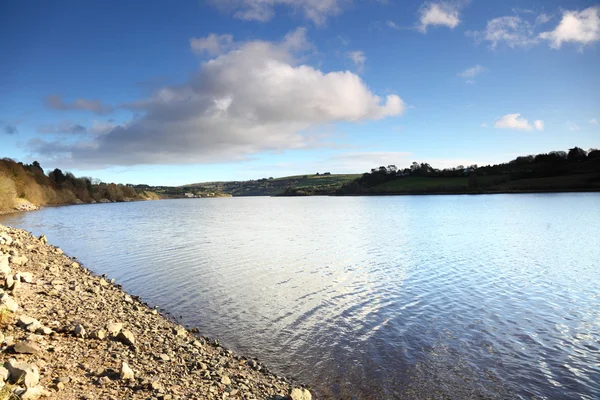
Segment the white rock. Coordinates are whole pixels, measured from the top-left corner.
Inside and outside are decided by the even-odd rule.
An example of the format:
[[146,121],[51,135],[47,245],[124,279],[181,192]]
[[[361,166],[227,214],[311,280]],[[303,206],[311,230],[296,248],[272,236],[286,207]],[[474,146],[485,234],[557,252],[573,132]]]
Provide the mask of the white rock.
[[132,332],[128,330],[122,330],[119,333],[116,338],[121,342],[128,345],[135,345],[135,338]]
[[10,274],[9,273],[6,277],[5,281],[5,285],[7,289],[11,289],[12,288],[14,283],[14,279],[12,275]]
[[123,362],[120,374],[121,379],[124,380],[134,380],[135,378],[133,370],[129,367],[127,363]]
[[306,389],[300,388],[295,388],[291,390],[289,397],[292,400],[311,400],[312,396],[310,392]]
[[106,325],[106,329],[110,335],[114,335],[115,336],[122,330],[123,326],[123,324],[121,323],[115,323],[111,322]]
[[0,366],[0,381],[5,382],[3,381],[7,381],[9,377],[9,370],[2,366]]
[[4,364],[4,366],[9,372],[9,377],[11,382],[20,382],[24,384],[27,388],[32,388],[38,385],[39,381],[39,370],[35,365],[31,365],[26,363],[19,363],[13,358]]
[[33,332],[38,329],[42,325],[39,321],[34,318],[30,317],[26,315],[20,315],[17,321],[17,325],[29,331]]
[[33,281],[33,277],[32,273],[19,271],[17,274],[20,276],[20,281],[23,282],[28,283],[32,283]]
[[6,275],[10,274],[9,260],[9,256],[7,255],[0,255],[0,273],[2,273]]
[[5,305],[8,310],[12,312],[16,312],[19,306],[18,305],[8,294],[4,293],[0,298],[0,304]]
[[11,256],[9,259],[10,263],[14,265],[18,265],[19,266],[24,265],[28,262],[28,258],[24,256]]
[[13,390],[13,393],[18,396],[19,399],[24,400],[35,400],[42,396],[46,397],[51,394],[45,390],[41,385],[25,389],[19,388]]

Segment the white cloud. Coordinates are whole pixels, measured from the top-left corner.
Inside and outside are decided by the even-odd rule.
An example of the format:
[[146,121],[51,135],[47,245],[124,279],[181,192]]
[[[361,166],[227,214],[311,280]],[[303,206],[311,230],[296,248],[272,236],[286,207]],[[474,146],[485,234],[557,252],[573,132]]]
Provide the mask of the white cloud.
[[580,131],[580,126],[578,124],[574,123],[568,123],[568,130],[571,131]]
[[386,25],[390,28],[398,30],[401,29],[396,23],[390,20],[387,20],[386,23]]
[[445,2],[441,2],[437,3],[426,3],[420,8],[419,29],[421,32],[426,33],[428,26],[445,26],[454,29],[460,22],[458,6]]
[[488,127],[487,123],[483,122],[480,124],[481,129],[482,128],[486,128]]
[[542,25],[550,21],[551,19],[551,17],[544,13],[542,13],[536,17],[536,24]]
[[465,78],[472,78],[476,76],[485,70],[485,68],[480,65],[475,65],[475,66],[468,68],[465,70],[457,74],[459,76]]
[[514,114],[508,114],[501,117],[495,121],[494,126],[495,128],[504,129],[526,130],[529,131],[534,129],[539,130],[544,130],[544,125],[543,121],[539,120],[534,121],[534,125],[529,124],[528,120],[522,117],[518,112]]
[[473,37],[476,41],[485,41],[489,42],[491,48],[496,48],[497,44],[504,43],[512,48],[519,47],[524,47],[532,45],[538,42],[534,33],[534,25],[523,19],[517,16],[507,16],[495,18],[487,22],[486,30],[481,31],[468,31],[466,34]]
[[560,48],[564,42],[571,42],[578,43],[584,46],[596,41],[600,40],[600,6],[595,6],[579,11],[564,11],[560,23],[554,30],[541,33],[539,37],[549,41],[552,48]]
[[364,71],[364,66],[367,58],[366,57],[362,51],[351,51],[346,54],[349,59],[355,64],[356,69],[360,72]]
[[298,10],[302,12],[304,16],[317,24],[323,24],[328,17],[336,15],[341,12],[342,4],[350,2],[346,0],[208,0],[209,3],[227,12],[233,12],[234,17],[244,20],[252,20],[266,22],[272,19],[275,14],[275,9],[281,6],[287,6],[295,11]]
[[232,46],[233,42],[233,36],[229,34],[218,35],[214,34],[210,34],[206,37],[202,38],[194,38],[190,39],[190,48],[197,53],[201,54],[205,52],[211,55],[217,55],[229,50]]
[[594,125],[598,125],[598,122],[596,118],[592,118],[594,119],[590,119],[589,122],[589,123]]
[[475,82],[474,78],[485,70],[485,68],[480,65],[475,65],[475,66],[468,68],[465,70],[457,74],[457,76],[461,77],[466,79],[464,83],[470,84],[474,84]]
[[125,106],[135,111],[133,119],[103,134],[73,142],[49,142],[37,139],[29,144],[33,152],[52,159],[58,159],[81,168],[114,165],[221,162],[246,159],[259,152],[318,147],[328,144],[317,129],[338,122],[354,122],[379,119],[402,114],[406,107],[400,97],[392,93],[383,98],[373,94],[359,76],[348,71],[323,72],[311,66],[300,64],[298,49],[307,48],[303,30],[290,33],[281,42],[253,41],[233,44],[234,49],[201,63],[199,70],[186,82],[160,88],[152,96]]

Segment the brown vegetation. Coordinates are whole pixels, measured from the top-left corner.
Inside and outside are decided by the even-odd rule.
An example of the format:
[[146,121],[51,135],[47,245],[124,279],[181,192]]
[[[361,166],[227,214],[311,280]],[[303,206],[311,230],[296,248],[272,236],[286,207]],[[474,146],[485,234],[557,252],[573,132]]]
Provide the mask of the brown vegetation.
[[37,161],[32,164],[25,164],[7,158],[0,160],[0,211],[12,210],[18,203],[20,198],[26,200],[37,206],[100,202],[108,201],[113,202],[156,199],[160,198],[156,194],[148,191],[138,193],[134,188],[124,185],[112,183],[108,184],[100,182],[93,184],[91,178],[84,177],[78,178],[71,173],[63,173],[60,169],[56,169],[46,175]]

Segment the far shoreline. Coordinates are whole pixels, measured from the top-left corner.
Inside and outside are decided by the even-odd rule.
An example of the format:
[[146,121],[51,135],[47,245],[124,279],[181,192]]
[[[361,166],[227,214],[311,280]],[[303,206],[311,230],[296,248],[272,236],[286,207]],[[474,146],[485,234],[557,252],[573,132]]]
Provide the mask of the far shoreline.
[[288,195],[282,194],[278,195],[250,196],[227,196],[190,198],[184,197],[172,197],[156,199],[140,199],[125,201],[114,201],[106,202],[86,203],[56,204],[40,206],[34,206],[37,208],[0,210],[0,216],[36,211],[39,211],[45,208],[54,208],[72,206],[79,206],[105,204],[113,204],[168,200],[214,199],[229,198],[247,198],[262,197],[283,198],[306,197],[369,197],[410,196],[445,196],[454,195],[469,196],[511,194],[549,194],[553,193],[557,194],[568,193],[600,193],[600,190],[592,189],[564,189],[550,190],[512,191],[498,191],[468,192],[387,192],[376,193],[334,194],[293,195]]

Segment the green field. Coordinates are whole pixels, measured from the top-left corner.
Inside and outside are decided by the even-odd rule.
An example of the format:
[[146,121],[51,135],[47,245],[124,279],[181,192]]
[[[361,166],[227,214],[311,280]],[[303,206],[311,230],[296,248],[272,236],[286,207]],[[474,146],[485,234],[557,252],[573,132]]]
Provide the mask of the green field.
[[572,174],[560,176],[512,180],[507,176],[498,175],[494,176],[478,176],[471,184],[476,183],[476,186],[469,186],[469,177],[406,177],[372,187],[361,194],[372,194],[447,193],[488,193],[519,192],[574,191],[580,190],[587,191],[600,191],[600,173],[587,173],[585,174]]
[[189,191],[199,190],[216,192],[230,194],[234,196],[275,196],[287,193],[293,195],[334,194],[337,189],[343,185],[361,176],[361,174],[338,174],[318,175],[314,174],[312,175],[300,175],[275,178],[264,178],[256,180],[242,181],[212,182],[198,183],[181,187],[182,190]]

